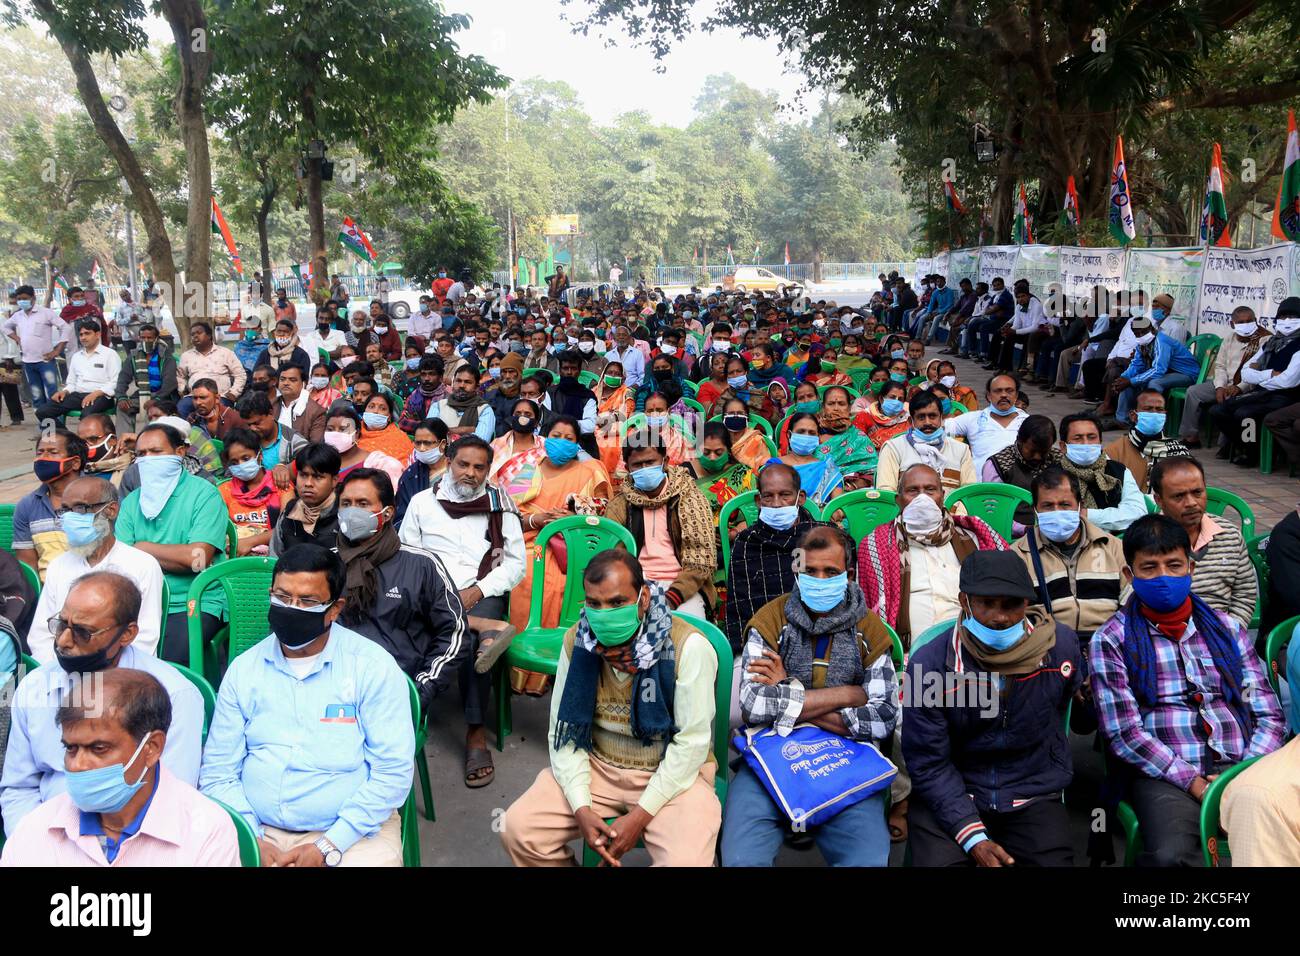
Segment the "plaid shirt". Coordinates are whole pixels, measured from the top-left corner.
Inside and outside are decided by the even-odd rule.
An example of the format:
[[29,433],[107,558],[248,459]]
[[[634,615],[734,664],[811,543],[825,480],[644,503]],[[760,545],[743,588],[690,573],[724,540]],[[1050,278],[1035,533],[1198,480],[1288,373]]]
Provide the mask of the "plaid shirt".
[[1232,617],[1216,611],[1224,627],[1236,637],[1243,664],[1243,695],[1254,724],[1248,741],[1223,697],[1220,678],[1213,665],[1208,645],[1190,620],[1181,641],[1168,639],[1151,625],[1155,655],[1157,700],[1155,708],[1142,712],[1131,690],[1123,652],[1126,611],[1123,607],[1093,635],[1090,645],[1091,684],[1101,728],[1113,753],[1149,777],[1164,780],[1186,791],[1196,777],[1212,773],[1215,765],[1269,753],[1283,744],[1285,725],[1281,709],[1245,628]]
[[[756,683],[748,669],[752,662],[762,657],[767,645],[759,632],[751,627],[747,634],[742,660],[740,695],[742,713],[748,726],[759,727],[772,724],[781,736],[787,736],[798,722],[803,708],[806,690],[799,678],[789,676],[778,685]],[[880,742],[891,737],[898,719],[899,692],[891,655],[888,651],[878,656],[862,676],[861,685],[867,696],[867,703],[861,707],[838,710],[854,740]],[[792,627],[788,623],[782,632],[778,643],[784,660],[787,641],[792,635]]]
[[725,631],[734,651],[739,651],[744,641],[750,619],[757,610],[776,598],[793,590],[796,578],[794,567],[794,550],[799,540],[816,524],[801,510],[795,524],[785,532],[775,529],[760,520],[739,533],[733,543],[726,582]]

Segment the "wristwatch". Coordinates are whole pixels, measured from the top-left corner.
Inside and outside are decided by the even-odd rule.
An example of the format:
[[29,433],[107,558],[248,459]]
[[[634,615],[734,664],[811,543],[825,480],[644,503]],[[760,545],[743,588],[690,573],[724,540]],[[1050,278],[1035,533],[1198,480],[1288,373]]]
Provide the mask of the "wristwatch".
[[329,840],[323,836],[314,841],[313,845],[321,852],[324,858],[325,866],[330,868],[338,866],[342,859],[343,853]]

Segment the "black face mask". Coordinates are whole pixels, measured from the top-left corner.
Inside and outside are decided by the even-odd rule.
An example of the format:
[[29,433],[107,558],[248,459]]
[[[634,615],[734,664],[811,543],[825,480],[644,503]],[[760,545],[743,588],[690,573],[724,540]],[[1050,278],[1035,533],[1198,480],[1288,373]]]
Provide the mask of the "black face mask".
[[317,324],[318,331],[325,333],[331,330],[331,324],[327,321],[322,321]]
[[114,648],[127,627],[122,627],[116,637],[106,645],[97,651],[88,654],[78,655],[63,655],[55,646],[55,655],[61,667],[68,673],[78,673],[82,674],[99,672],[108,668],[120,655],[120,650],[111,656],[109,652]]
[[271,604],[268,610],[268,622],[278,641],[285,647],[292,649],[298,649],[313,641],[328,629],[325,618],[329,610],[315,611]]
[[655,380],[661,382],[670,380],[674,378],[674,372],[671,370],[660,369],[658,370],[654,370],[652,374]]
[[528,416],[516,416],[512,422],[512,428],[516,433],[523,434],[530,434],[534,432],[537,426],[537,420]]

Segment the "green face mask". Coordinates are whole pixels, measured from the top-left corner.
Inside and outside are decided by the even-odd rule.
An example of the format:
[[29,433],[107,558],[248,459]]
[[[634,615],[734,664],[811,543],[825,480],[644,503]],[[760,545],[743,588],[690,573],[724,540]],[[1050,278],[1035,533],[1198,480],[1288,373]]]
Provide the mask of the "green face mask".
[[625,643],[634,636],[641,624],[639,602],[634,602],[620,607],[599,609],[586,607],[584,612],[593,635],[602,646],[612,647]]
[[622,383],[622,378],[617,376],[609,375],[603,376],[603,381],[606,386],[613,388],[619,387]]
[[814,400],[797,402],[794,407],[794,411],[801,413],[817,414],[820,411],[821,405],[820,401]]
[[879,395],[882,388],[885,383],[884,381],[877,381],[870,384],[870,390],[872,394]]
[[698,460],[702,468],[708,473],[715,474],[721,471],[729,465],[731,461],[731,456],[729,452],[725,452],[717,458],[710,458],[701,454]]
[[831,373],[836,371],[836,367],[835,363],[826,361],[821,361],[821,370],[826,373]]

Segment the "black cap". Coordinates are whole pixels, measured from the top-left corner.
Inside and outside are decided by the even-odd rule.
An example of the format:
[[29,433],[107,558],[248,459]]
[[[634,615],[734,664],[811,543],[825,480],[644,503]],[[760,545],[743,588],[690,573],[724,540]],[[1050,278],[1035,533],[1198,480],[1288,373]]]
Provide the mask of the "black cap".
[[976,551],[968,556],[961,565],[959,579],[959,590],[968,595],[1021,598],[1034,602],[1037,597],[1026,566],[1018,555],[1010,551]]
[[1292,296],[1283,300],[1278,307],[1275,316],[1276,318],[1289,317],[1300,317],[1300,297]]

